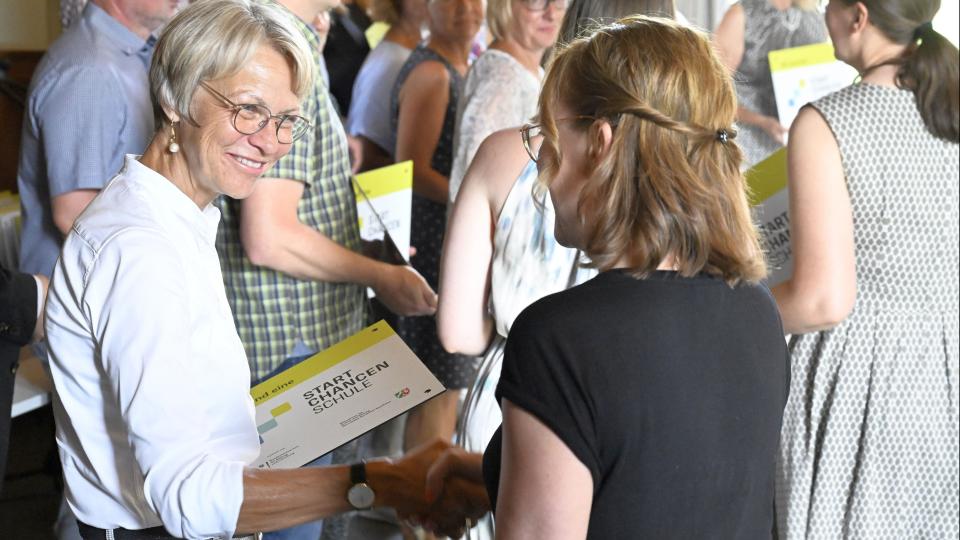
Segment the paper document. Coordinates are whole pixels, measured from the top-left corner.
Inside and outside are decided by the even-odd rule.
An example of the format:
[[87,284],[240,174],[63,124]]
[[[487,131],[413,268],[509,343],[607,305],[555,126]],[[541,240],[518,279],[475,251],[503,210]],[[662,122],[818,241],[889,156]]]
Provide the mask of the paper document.
[[254,465],[259,468],[294,468],[302,466],[445,391],[444,387],[397,335],[387,323],[380,321],[251,389],[256,407],[256,418],[262,451]]
[[805,46],[771,51],[768,56],[779,119],[781,124],[786,127],[790,126],[801,108],[808,103],[852,84],[857,76],[856,70],[848,65],[835,59],[833,46],[829,43],[821,43]]
[[354,188],[356,197],[361,238],[368,241],[383,241],[387,232],[405,262],[409,260],[410,237],[412,213],[412,199],[413,165],[411,160],[401,163],[355,175]]
[[753,208],[753,216],[760,232],[761,244],[765,252],[769,271],[767,283],[771,288],[792,276],[793,265],[788,207],[789,201],[787,186],[788,175],[787,170],[787,148],[782,148],[759,163],[745,173],[750,190],[750,201]]
[[364,31],[364,32],[367,43],[371,51],[376,48],[383,39],[390,28],[390,25],[384,22],[375,22]]

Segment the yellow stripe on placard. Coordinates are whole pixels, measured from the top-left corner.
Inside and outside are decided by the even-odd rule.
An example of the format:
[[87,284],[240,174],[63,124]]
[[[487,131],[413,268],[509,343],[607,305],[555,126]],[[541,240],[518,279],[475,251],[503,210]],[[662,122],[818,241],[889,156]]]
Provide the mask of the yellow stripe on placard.
[[280,395],[303,382],[361,352],[395,335],[395,331],[384,321],[382,320],[372,325],[281,373],[259,384],[250,390],[256,405],[260,404]]
[[[412,189],[413,179],[413,161],[407,161],[396,164],[355,175],[356,181],[365,192],[368,198],[373,199],[385,195],[407,189]],[[357,198],[362,200],[360,193],[356,191],[356,186],[354,186]]]
[[757,205],[784,189],[787,185],[788,174],[787,169],[786,148],[784,147],[769,156],[747,171],[745,175],[749,190],[748,194],[751,205]]
[[275,408],[270,411],[272,417],[277,417],[291,410],[292,410],[292,405],[288,402],[286,402],[281,405]]
[[836,59],[832,45],[829,42],[772,51],[768,54],[769,63],[771,72],[775,72],[779,71],[820,64],[833,63]]

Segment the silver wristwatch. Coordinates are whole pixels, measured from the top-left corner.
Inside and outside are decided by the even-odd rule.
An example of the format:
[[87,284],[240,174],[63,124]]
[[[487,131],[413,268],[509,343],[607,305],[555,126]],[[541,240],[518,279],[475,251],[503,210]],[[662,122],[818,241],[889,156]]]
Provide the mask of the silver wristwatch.
[[356,510],[366,510],[372,508],[375,498],[375,494],[372,488],[366,481],[366,474],[365,463],[362,462],[351,465],[350,472],[351,487],[347,490],[347,500]]

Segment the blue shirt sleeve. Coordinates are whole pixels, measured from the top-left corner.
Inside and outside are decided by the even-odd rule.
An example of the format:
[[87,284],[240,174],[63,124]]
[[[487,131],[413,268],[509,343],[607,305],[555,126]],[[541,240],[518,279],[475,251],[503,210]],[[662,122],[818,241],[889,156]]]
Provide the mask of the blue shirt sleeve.
[[33,116],[40,134],[46,162],[50,198],[79,189],[100,189],[121,168],[124,157],[123,129],[128,120],[127,108],[119,85],[112,70],[107,67],[85,65],[67,68],[50,74],[34,91]]

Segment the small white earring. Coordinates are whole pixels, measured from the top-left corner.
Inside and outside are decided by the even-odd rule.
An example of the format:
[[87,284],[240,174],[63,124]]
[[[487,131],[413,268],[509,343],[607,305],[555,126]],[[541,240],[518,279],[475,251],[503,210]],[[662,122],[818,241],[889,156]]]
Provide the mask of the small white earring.
[[174,154],[178,153],[180,151],[180,147],[177,141],[176,133],[175,129],[179,122],[173,122],[171,125],[171,131],[168,143],[167,149],[169,153]]

